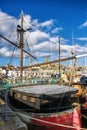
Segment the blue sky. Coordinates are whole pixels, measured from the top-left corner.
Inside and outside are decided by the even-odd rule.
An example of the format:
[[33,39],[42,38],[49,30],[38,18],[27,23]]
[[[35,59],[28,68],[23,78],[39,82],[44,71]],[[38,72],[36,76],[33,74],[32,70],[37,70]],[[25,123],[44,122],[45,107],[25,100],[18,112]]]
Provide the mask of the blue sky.
[[[0,33],[2,34],[9,39],[14,42],[17,42],[16,29],[17,24],[20,24],[19,17],[22,9],[24,13],[24,27],[26,28],[33,27],[33,31],[25,33],[25,49],[27,49],[27,43],[29,47],[32,54],[38,58],[38,61],[33,60],[34,64],[36,62],[43,62],[44,58],[48,56],[50,61],[58,58],[58,38],[60,35],[61,39],[61,57],[66,57],[70,56],[70,51],[72,50],[74,51],[76,55],[85,54],[87,53],[87,4],[87,0],[30,0],[32,1],[27,0],[17,1],[19,0],[11,1],[13,0],[6,1],[8,0],[1,0],[0,5],[0,24],[1,28]],[[19,60],[18,56],[19,54],[19,50],[15,48],[16,52],[14,52],[14,60],[10,60],[13,53],[13,46],[8,43],[0,38],[0,57],[1,55],[0,65],[5,65],[9,63],[13,65],[19,65]],[[24,66],[29,64],[28,58],[25,58],[24,62]],[[78,64],[82,64],[81,58],[78,62]]]

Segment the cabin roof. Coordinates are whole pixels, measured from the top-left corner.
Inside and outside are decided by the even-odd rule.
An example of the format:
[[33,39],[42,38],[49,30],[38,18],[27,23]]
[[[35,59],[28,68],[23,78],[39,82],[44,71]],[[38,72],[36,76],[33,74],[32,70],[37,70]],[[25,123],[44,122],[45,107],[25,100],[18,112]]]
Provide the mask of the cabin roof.
[[60,96],[64,95],[64,96],[68,94],[70,95],[75,93],[79,90],[77,88],[69,87],[70,86],[58,85],[34,85],[34,86],[20,87],[12,88],[13,90],[14,91],[22,93],[26,93],[26,95],[31,95],[39,97],[42,95],[49,95],[56,96],[60,97]]

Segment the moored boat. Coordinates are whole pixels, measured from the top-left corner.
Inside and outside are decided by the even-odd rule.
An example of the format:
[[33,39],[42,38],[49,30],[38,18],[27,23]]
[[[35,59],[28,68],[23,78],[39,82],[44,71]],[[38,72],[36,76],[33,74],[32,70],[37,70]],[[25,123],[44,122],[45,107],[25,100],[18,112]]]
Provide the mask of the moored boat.
[[33,128],[36,130],[41,130],[39,129],[46,130],[66,130],[70,129],[75,130],[81,127],[81,122],[80,105],[78,104],[73,104],[73,99],[72,101],[71,95],[75,94],[78,90],[79,89],[71,87],[60,85],[36,85],[34,86],[10,88],[9,95],[11,100],[15,106],[22,110],[22,109],[26,111],[26,113],[20,111],[16,113],[21,117],[23,121],[29,124],[29,126],[35,127]]

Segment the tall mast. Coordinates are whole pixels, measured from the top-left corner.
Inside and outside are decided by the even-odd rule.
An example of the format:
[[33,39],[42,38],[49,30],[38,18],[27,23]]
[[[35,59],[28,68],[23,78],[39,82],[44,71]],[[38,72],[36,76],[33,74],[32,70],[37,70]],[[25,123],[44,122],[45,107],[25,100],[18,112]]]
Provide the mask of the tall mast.
[[76,76],[76,55],[73,56],[75,56],[74,61],[74,79]]
[[58,38],[59,44],[59,75],[60,73],[60,37]]
[[24,44],[23,41],[24,43],[23,38],[23,32],[24,34],[23,25],[23,19],[24,15],[22,11],[21,16],[21,24],[20,37],[20,77],[22,81],[22,77],[23,67],[23,48]]
[[[31,30],[31,28],[30,28],[26,30],[24,30],[23,27],[24,15],[22,11],[21,16],[21,25],[17,25],[17,30],[19,33],[20,41],[19,45],[21,46],[19,46],[20,50],[20,77],[22,82],[22,78],[23,66],[23,51],[26,52],[23,48],[24,48],[24,39],[23,35],[24,37],[24,32],[28,31],[27,30]],[[27,54],[29,54],[32,58],[36,59],[36,57],[35,57],[31,54],[27,52]]]
[[[32,66],[30,69],[30,78],[32,78]],[[30,65],[32,65],[32,57],[30,57]]]
[[73,50],[72,54],[75,56],[74,61],[74,77],[76,77],[76,57],[75,50],[75,46],[74,35],[72,31],[72,38]]
[[[22,78],[23,66],[23,52],[24,52],[30,56],[35,59],[37,59],[37,58],[22,48],[24,48],[24,37],[23,39],[24,32],[25,32],[27,31],[23,29],[23,27],[24,15],[22,11],[21,16],[21,25],[17,25],[17,30],[19,34],[20,42],[19,40],[19,45],[18,45],[15,43],[11,41],[2,35],[0,34],[1,39],[2,38],[16,47],[20,49],[20,74],[21,80],[22,82]],[[31,28],[30,28],[26,30],[31,30]]]

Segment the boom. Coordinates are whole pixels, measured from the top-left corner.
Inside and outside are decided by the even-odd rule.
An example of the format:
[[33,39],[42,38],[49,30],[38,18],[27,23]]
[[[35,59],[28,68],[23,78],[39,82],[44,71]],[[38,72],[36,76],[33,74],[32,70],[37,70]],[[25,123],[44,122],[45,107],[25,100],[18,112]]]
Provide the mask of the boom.
[[[5,37],[0,34],[1,39],[2,38],[16,47],[20,49],[20,46],[19,46],[15,43],[11,41]],[[23,48],[23,52],[24,52],[33,58],[36,59],[36,57],[35,57],[31,54],[25,50]]]

